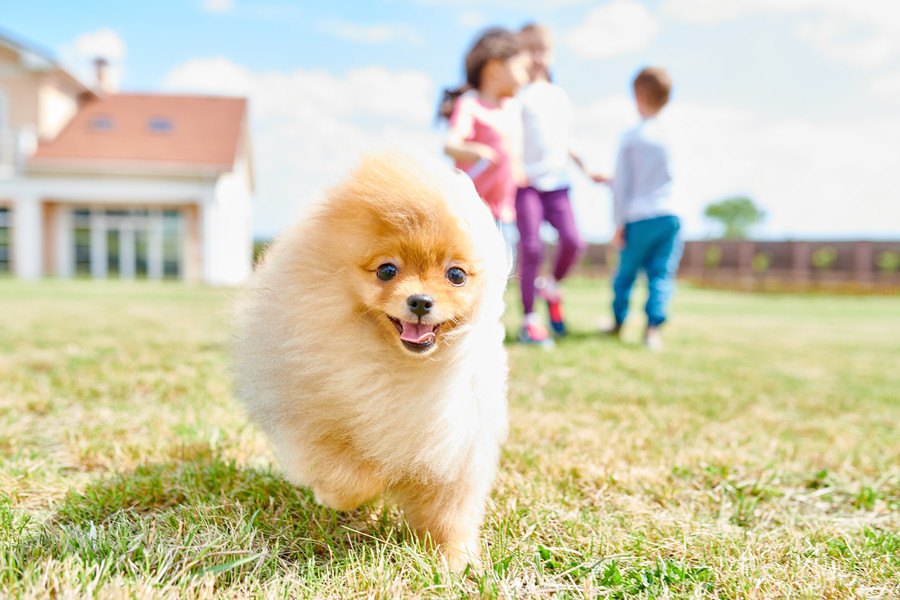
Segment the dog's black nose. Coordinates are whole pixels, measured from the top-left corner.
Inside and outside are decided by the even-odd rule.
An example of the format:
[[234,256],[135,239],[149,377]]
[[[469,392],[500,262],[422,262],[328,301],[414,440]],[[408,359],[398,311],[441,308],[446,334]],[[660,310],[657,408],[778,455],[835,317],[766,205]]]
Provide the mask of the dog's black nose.
[[420,317],[422,317],[429,313],[432,307],[434,302],[431,296],[423,294],[416,294],[408,297],[407,300],[407,305],[411,312]]

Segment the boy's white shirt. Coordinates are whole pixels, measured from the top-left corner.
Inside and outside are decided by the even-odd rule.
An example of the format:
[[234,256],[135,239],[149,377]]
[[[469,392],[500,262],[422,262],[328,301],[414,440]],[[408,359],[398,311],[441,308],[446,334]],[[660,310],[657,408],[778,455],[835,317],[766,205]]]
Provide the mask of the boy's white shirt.
[[517,97],[521,105],[523,130],[523,162],[525,172],[529,185],[541,191],[551,191],[568,187],[570,182],[567,170],[571,146],[572,108],[567,94],[562,88],[549,82],[539,81],[523,87]]
[[623,134],[620,140],[616,163],[616,169],[612,186],[615,226],[621,227],[628,223],[662,216],[675,215],[676,192],[673,154],[665,133],[664,124],[656,117],[646,118]]

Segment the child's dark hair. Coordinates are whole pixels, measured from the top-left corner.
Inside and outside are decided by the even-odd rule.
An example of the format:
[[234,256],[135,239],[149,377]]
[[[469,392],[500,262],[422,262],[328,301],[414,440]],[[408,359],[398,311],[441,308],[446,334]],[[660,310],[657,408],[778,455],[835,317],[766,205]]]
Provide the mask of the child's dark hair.
[[523,48],[520,38],[517,34],[501,27],[494,27],[486,30],[479,36],[467,53],[464,61],[466,80],[466,84],[455,89],[449,88],[444,89],[437,115],[438,119],[447,119],[451,116],[456,99],[470,89],[479,89],[481,85],[482,72],[486,64],[492,60],[504,61],[522,52]]

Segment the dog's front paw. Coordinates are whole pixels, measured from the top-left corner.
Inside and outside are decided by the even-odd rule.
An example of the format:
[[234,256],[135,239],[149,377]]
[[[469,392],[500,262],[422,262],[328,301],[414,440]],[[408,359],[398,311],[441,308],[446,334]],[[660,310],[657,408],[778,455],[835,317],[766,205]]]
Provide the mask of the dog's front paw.
[[327,491],[321,488],[313,488],[314,499],[316,503],[336,511],[348,511],[356,509],[362,502],[357,496],[339,493],[332,491]]
[[474,571],[480,572],[482,568],[482,562],[479,555],[479,546],[476,540],[475,542],[450,542],[446,543],[441,546],[441,551],[448,568],[452,571],[461,571],[465,569],[467,565],[470,565]]

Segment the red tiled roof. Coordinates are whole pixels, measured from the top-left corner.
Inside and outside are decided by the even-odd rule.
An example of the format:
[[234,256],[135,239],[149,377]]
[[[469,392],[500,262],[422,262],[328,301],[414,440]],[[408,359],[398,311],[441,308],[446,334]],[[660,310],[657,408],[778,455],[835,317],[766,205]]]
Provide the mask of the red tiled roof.
[[233,165],[244,128],[247,102],[244,98],[145,94],[112,94],[92,100],[85,104],[55,139],[40,143],[29,164],[33,166],[64,165],[98,165],[163,166],[187,169],[196,168],[230,169]]

